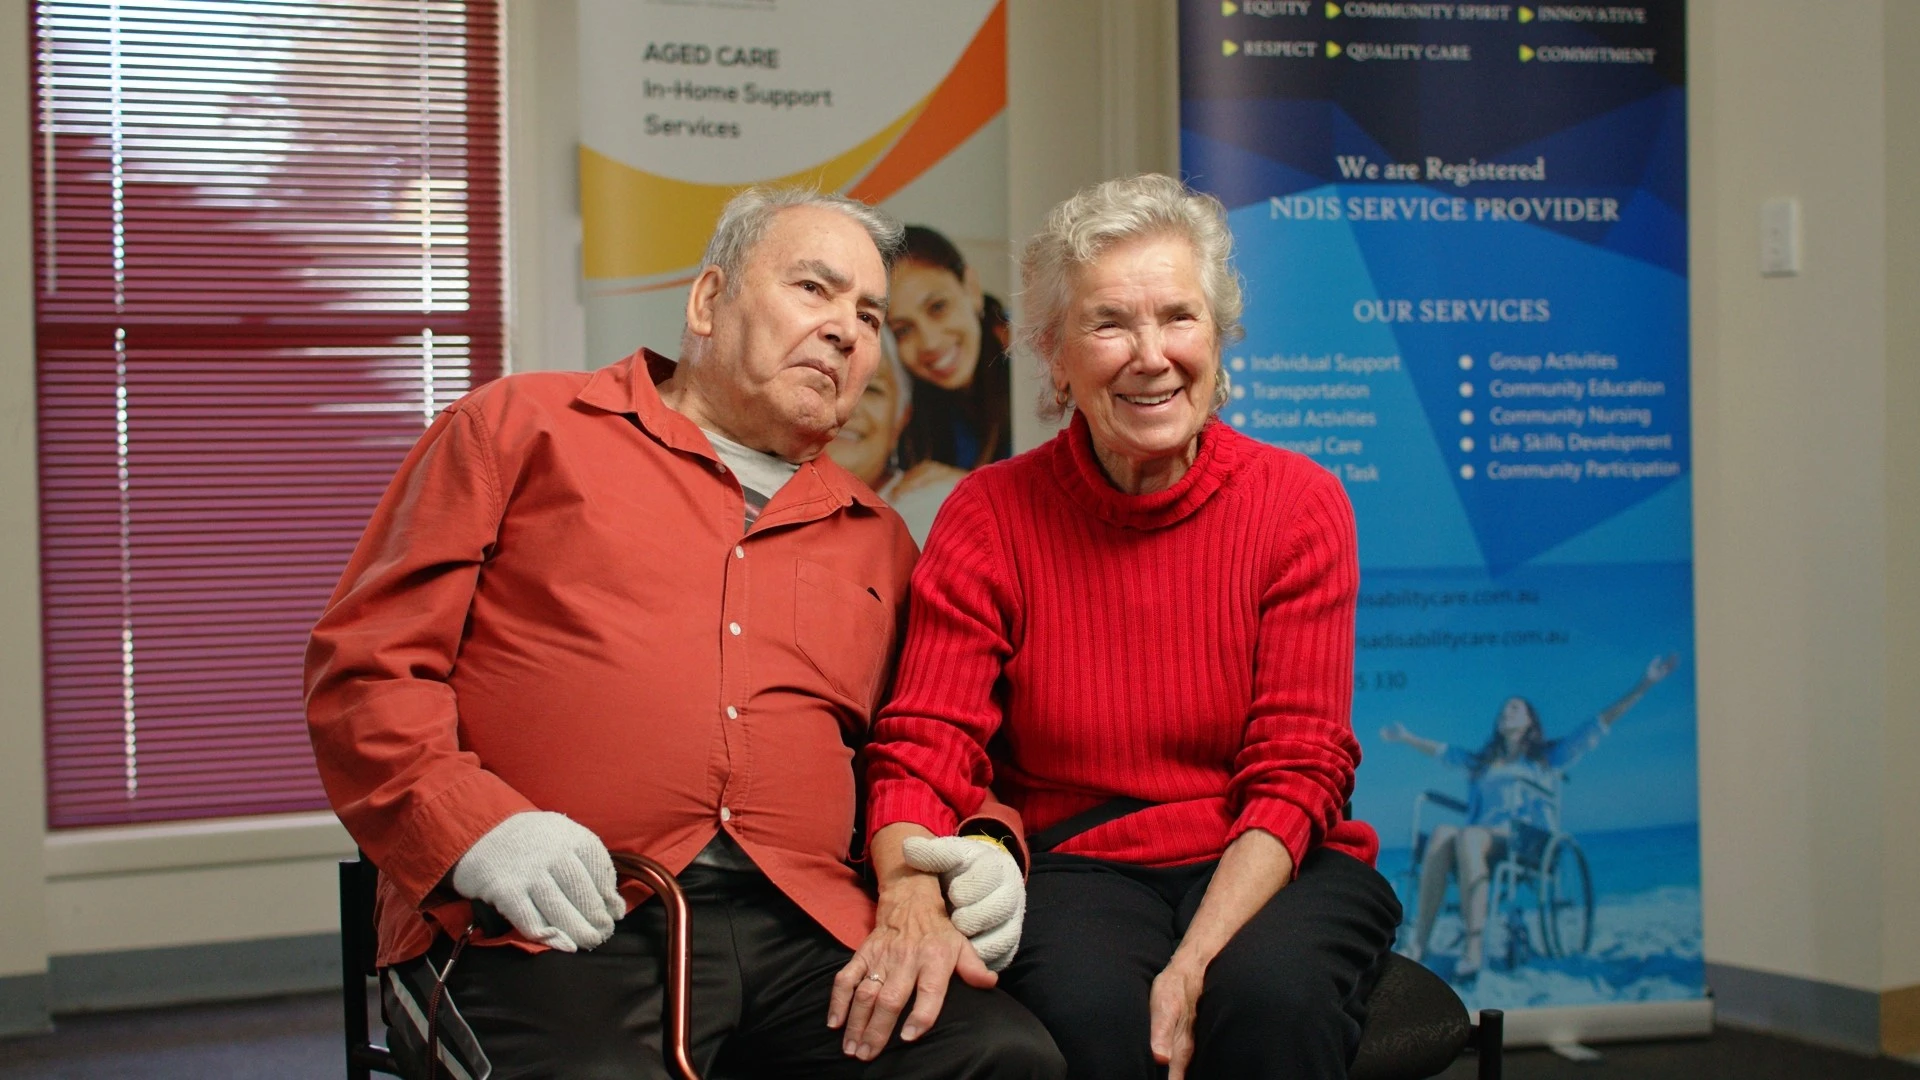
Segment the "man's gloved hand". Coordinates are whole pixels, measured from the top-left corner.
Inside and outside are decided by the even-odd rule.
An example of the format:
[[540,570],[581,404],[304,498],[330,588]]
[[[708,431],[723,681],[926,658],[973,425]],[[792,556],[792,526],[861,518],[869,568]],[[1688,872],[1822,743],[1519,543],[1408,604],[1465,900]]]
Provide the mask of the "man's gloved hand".
[[527,938],[565,952],[594,948],[611,936],[616,921],[625,914],[625,905],[617,890],[616,874],[609,853],[596,834],[559,813],[529,810],[509,817],[480,838],[455,864],[451,884],[460,895],[489,904]]
[[990,970],[1000,972],[1012,961],[1020,941],[1025,905],[1024,881],[1014,858],[1001,844],[985,837],[911,837],[904,842],[905,861],[916,869],[940,875],[955,928],[969,938],[977,954]]

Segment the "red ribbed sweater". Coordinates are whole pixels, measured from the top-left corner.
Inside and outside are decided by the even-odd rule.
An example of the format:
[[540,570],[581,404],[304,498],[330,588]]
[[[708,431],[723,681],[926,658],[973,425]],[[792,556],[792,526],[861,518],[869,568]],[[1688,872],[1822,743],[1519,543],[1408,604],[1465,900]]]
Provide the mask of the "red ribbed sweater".
[[945,836],[979,807],[988,787],[1020,812],[1030,834],[1117,795],[1160,804],[1081,834],[1057,851],[1162,867],[1212,859],[1247,828],[1263,828],[1281,840],[1297,863],[1322,844],[1372,863],[1379,845],[1372,827],[1340,817],[1361,755],[1350,725],[1357,564],[1351,508],[1337,479],[1305,457],[1259,443],[1216,421],[1204,428],[1195,464],[1171,489],[1135,497],[1113,488],[1096,462],[1085,422],[1079,415],[1048,445],[971,473],[943,505],[911,582],[910,624],[893,695],[869,743],[869,830],[908,820]]

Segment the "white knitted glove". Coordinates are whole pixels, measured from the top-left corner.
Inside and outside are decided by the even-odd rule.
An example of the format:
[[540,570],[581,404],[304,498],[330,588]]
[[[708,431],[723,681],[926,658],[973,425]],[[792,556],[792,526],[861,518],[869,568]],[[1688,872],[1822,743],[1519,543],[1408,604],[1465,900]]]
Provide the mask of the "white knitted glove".
[[976,952],[991,971],[1001,971],[1012,961],[1020,943],[1025,904],[1025,889],[1022,875],[1012,855],[998,843],[966,837],[907,838],[903,852],[910,867],[939,875],[950,907],[953,926],[969,938]]
[[616,873],[605,845],[593,832],[557,812],[530,811],[513,814],[480,838],[455,864],[451,884],[463,896],[488,903],[526,938],[565,952],[595,948],[613,934],[614,923],[625,914],[625,905],[617,890]]

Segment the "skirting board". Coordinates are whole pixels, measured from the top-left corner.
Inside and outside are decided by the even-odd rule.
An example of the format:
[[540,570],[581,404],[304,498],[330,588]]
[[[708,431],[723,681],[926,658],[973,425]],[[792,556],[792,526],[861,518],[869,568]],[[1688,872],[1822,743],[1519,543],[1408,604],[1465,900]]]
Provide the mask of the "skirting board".
[[1543,1046],[1561,1042],[1584,1043],[1705,1036],[1711,1033],[1714,1017],[1714,1002],[1704,1000],[1642,1002],[1520,1009],[1504,1014],[1504,1044],[1509,1047]]
[[1920,984],[1882,992],[1880,1002],[1880,1025],[1881,1049],[1884,1054],[1920,1060]]
[[43,1033],[52,1029],[46,1004],[46,989],[47,977],[43,974],[33,973],[0,977],[0,1037]]
[[1880,994],[1806,978],[1708,962],[1707,975],[1722,1023],[1838,1047],[1869,1055],[1881,1052]]
[[339,988],[340,984],[340,940],[336,933],[248,941],[51,957],[46,982],[45,1010],[54,1014],[262,997]]

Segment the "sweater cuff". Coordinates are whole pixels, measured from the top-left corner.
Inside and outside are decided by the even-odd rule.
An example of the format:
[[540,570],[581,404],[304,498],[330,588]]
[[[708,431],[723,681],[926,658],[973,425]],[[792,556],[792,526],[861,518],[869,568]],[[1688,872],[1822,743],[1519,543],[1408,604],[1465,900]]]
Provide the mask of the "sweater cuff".
[[1009,852],[1024,875],[1030,871],[1030,854],[1022,833],[1018,812],[989,798],[974,815],[959,823],[954,833],[961,836],[978,835],[995,839]]
[[1289,853],[1296,873],[1309,852],[1314,840],[1314,826],[1307,814],[1297,805],[1276,798],[1260,798],[1249,801],[1232,826],[1227,837],[1228,845],[1250,829],[1262,829],[1278,839]]
[[867,810],[868,838],[875,836],[886,826],[904,821],[920,825],[936,836],[953,836],[960,821],[959,815],[949,806],[925,783],[910,779],[886,779],[874,782],[869,790]]

